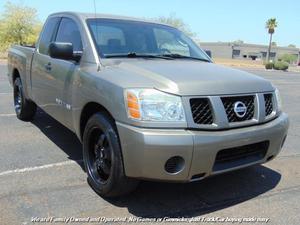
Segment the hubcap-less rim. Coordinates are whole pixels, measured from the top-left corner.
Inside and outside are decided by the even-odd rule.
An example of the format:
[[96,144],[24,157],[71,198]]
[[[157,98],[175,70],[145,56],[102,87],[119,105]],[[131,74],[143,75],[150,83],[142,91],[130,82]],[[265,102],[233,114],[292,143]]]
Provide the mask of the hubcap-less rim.
[[20,85],[17,85],[15,89],[14,97],[14,101],[15,109],[16,113],[19,114],[22,106],[22,96],[21,89]]
[[90,174],[94,180],[98,183],[106,183],[111,173],[111,149],[106,134],[102,132],[99,128],[94,128],[90,135],[88,159],[88,167]]

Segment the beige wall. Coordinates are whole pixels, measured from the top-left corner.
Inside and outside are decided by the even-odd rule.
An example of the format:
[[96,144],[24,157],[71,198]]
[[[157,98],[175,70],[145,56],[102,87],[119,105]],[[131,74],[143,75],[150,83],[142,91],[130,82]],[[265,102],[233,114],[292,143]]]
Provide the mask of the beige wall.
[[[240,58],[243,58],[243,55],[248,55],[253,53],[255,55],[260,55],[262,56],[261,52],[267,52],[268,48],[268,46],[263,45],[247,44],[245,43],[241,44],[237,44],[229,42],[201,42],[200,45],[202,49],[206,50],[210,50],[213,58],[232,58],[232,51],[233,49],[238,50],[240,50]],[[293,54],[299,57],[300,52],[299,54],[300,49],[296,48],[284,47],[278,47],[272,46],[271,52],[275,52],[276,54],[276,58],[284,54]]]

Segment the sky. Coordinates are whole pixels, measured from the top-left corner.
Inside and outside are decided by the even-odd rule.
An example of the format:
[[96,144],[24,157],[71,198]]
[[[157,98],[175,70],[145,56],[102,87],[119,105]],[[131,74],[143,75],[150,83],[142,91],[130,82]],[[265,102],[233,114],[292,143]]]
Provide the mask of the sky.
[[[96,0],[96,13],[101,13],[121,15],[146,18],[153,18],[161,16],[168,16],[173,13],[184,21],[197,36],[199,40],[205,42],[242,40],[247,43],[262,44],[268,44],[269,36],[265,28],[265,22],[270,18],[275,17],[278,21],[278,27],[275,32],[273,39],[279,46],[286,46],[290,44],[294,44],[300,47],[300,0],[247,0],[182,0]],[[48,15],[55,12],[64,11],[68,11],[87,12],[94,13],[94,4],[93,0],[82,0],[80,1],[72,0],[10,0],[10,2],[35,8],[37,9],[39,19],[44,22]],[[6,1],[7,0],[0,0],[0,16]]]

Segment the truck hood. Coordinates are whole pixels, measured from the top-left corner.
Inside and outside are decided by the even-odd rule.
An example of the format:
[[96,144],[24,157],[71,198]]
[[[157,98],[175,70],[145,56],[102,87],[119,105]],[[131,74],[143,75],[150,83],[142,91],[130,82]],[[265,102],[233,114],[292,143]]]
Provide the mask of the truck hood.
[[[268,81],[255,75],[242,71],[225,67],[211,63],[188,60],[156,60],[134,59],[130,59],[128,60],[119,60],[115,61],[113,66],[123,71],[135,76],[138,81],[136,87],[147,87],[151,83],[151,87],[159,89],[163,91],[184,96],[197,95],[217,95],[240,94],[274,91],[272,84]],[[145,80],[145,84],[140,83],[141,79]],[[134,85],[135,81],[133,76],[133,80],[129,79]]]

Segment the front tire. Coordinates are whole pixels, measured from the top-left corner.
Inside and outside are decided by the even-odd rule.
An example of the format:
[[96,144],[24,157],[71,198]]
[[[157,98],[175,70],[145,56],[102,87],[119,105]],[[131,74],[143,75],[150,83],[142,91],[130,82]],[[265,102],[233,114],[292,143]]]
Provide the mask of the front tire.
[[14,98],[14,105],[17,118],[23,121],[30,121],[34,118],[36,111],[37,107],[35,103],[25,98],[24,94],[23,89],[22,83],[20,77],[17,77],[14,82],[13,88]]
[[88,177],[88,182],[93,189],[102,197],[115,197],[127,194],[135,189],[138,183],[138,181],[129,178],[125,176],[120,144],[114,121],[105,112],[100,112],[93,115],[88,121],[84,131],[83,140],[83,155],[85,167]]

